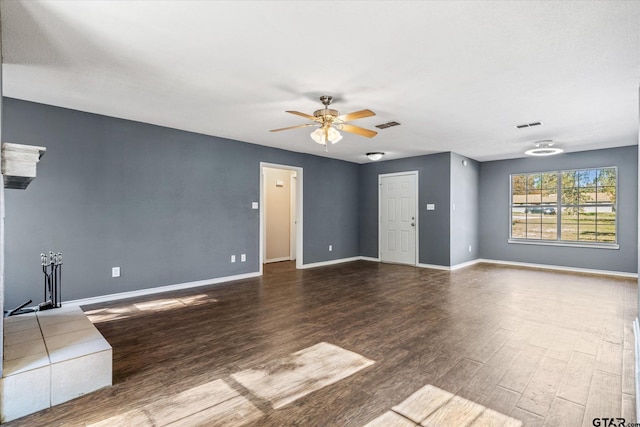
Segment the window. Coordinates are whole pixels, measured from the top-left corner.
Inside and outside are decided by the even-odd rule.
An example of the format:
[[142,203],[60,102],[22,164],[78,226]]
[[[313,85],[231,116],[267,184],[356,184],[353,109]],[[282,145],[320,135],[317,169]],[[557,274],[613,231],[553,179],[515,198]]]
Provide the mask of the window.
[[521,240],[547,242],[551,241],[584,244],[616,244],[616,218],[617,170],[614,166],[601,168],[520,174],[511,175],[511,240]]

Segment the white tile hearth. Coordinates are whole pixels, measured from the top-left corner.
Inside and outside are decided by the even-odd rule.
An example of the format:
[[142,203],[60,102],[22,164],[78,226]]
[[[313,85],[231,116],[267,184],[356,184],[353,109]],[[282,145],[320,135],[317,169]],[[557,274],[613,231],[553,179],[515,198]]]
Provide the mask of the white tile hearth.
[[43,336],[48,337],[77,331],[85,329],[91,329],[95,327],[93,325],[85,316],[84,319],[74,319],[74,320],[56,323],[40,323],[40,327],[42,331]]
[[5,361],[17,359],[27,356],[43,353],[46,354],[47,350],[44,343],[42,339],[33,340],[24,342],[16,343],[12,345],[5,346],[3,357]]
[[72,399],[82,395],[110,385],[112,381],[112,351],[111,347],[79,307],[65,307],[40,312],[8,317],[5,321],[4,330],[3,377],[0,381],[0,422],[6,422]]
[[10,329],[13,332],[17,332],[26,329],[38,328],[38,321],[34,313],[27,314],[5,318],[5,325],[11,325]]
[[75,311],[71,311],[67,310],[62,312],[55,312],[62,309],[53,309],[51,310],[47,310],[39,313],[37,317],[38,321],[41,325],[49,325],[74,321],[86,321],[87,319],[86,315],[82,312]]
[[37,369],[32,369],[22,373],[3,377],[0,383],[0,411],[1,417],[0,422],[6,422],[50,407],[50,368],[48,365]]
[[103,338],[99,331],[94,328],[90,328],[58,335],[48,336],[44,338],[47,349],[50,351],[73,345],[90,341],[99,340]]
[[112,352],[110,346],[108,350],[97,352],[51,364],[51,406],[59,404],[112,384]]
[[5,360],[3,364],[3,376],[6,377],[18,374],[50,365],[50,362],[47,353],[43,352],[44,353],[33,354],[10,360]]
[[[4,345],[11,345],[39,339],[42,340],[42,334],[39,328],[36,323],[36,326],[25,329],[18,331],[14,331],[12,328],[13,325],[5,325],[4,341]],[[21,325],[20,323],[16,323],[16,325]]]
[[49,358],[52,364],[60,363],[72,359],[80,358],[84,356],[105,351],[111,351],[111,346],[103,339],[94,340],[85,342],[71,343],[62,347],[54,349],[49,349]]

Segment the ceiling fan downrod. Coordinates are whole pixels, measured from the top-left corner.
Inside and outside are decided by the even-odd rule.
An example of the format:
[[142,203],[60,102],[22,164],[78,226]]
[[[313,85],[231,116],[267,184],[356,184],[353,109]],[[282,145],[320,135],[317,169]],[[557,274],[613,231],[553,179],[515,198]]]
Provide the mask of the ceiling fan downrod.
[[320,100],[326,108],[331,104],[333,98],[331,96],[324,95],[320,97]]

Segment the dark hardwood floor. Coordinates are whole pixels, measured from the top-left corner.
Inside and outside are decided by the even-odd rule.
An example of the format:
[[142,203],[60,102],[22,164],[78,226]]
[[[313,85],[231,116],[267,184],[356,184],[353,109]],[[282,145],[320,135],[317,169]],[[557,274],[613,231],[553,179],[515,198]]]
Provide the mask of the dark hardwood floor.
[[[267,426],[361,426],[382,414],[428,383],[520,420],[527,426],[591,426],[595,417],[624,417],[635,422],[632,321],[636,316],[637,280],[481,264],[452,272],[361,261],[300,271],[289,262],[266,265],[263,277],[92,306],[82,307],[113,348],[113,386],[7,424],[11,426],[89,425],[142,407],[221,378],[265,413],[254,425]],[[373,359],[375,364],[275,411],[230,378],[233,373],[261,365],[324,341]]]

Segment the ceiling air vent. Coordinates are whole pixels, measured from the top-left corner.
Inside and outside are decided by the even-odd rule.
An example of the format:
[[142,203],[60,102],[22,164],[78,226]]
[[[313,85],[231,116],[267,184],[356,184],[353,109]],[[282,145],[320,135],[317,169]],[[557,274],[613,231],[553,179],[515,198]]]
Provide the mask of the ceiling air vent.
[[516,128],[520,129],[525,128],[537,126],[541,125],[543,123],[538,121],[538,122],[527,123],[525,124],[516,125]]
[[385,129],[391,127],[400,125],[400,123],[396,121],[392,121],[385,123],[374,126],[380,129]]

